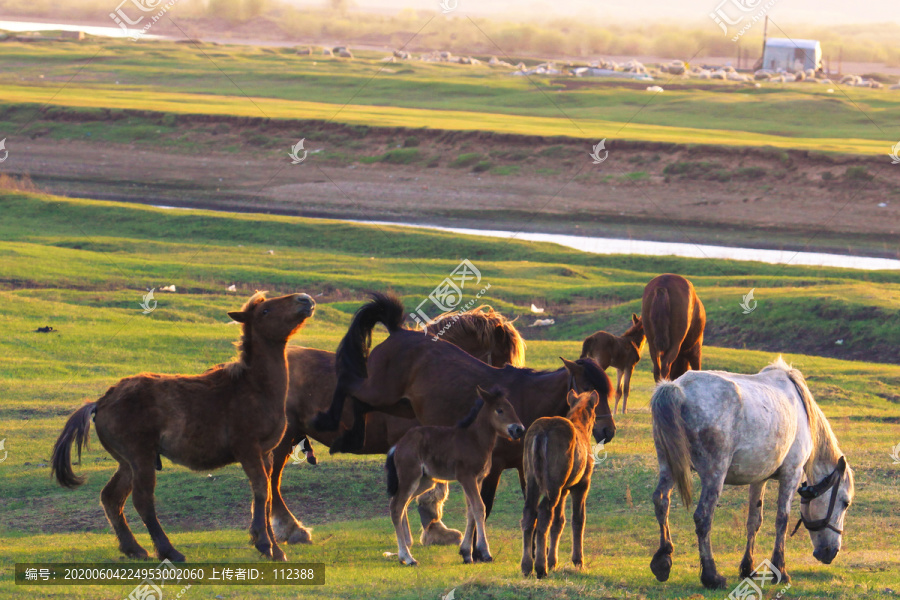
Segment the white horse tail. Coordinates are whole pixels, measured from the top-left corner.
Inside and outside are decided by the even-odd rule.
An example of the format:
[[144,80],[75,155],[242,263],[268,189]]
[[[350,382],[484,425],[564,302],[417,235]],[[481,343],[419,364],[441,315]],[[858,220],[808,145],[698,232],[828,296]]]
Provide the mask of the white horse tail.
[[654,442],[657,449],[665,459],[685,507],[689,507],[691,503],[692,489],[690,449],[684,421],[681,412],[681,408],[686,398],[680,386],[671,382],[663,382],[658,385],[651,399],[652,427]]

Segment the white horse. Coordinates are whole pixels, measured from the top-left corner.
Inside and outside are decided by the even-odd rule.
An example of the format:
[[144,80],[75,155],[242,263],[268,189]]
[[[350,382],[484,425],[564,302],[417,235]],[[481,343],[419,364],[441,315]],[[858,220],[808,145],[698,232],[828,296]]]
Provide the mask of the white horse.
[[709,542],[714,512],[724,484],[750,486],[746,550],[739,570],[742,578],[753,574],[753,553],[756,534],[761,524],[763,497],[768,479],[779,481],[775,546],[771,562],[781,573],[783,583],[790,580],[785,568],[784,547],[793,496],[803,478],[815,484],[800,487],[801,502],[800,516],[811,537],[815,558],[829,565],[840,550],[845,516],[854,494],[854,476],[822,411],[813,398],[802,374],[779,358],[754,376],[715,371],[690,371],[673,382],[661,382],[651,398],[653,433],[660,469],[658,485],[652,498],[660,528],[660,545],[651,562],[651,569],[659,581],[667,581],[671,568],[673,547],[668,526],[669,503],[672,490],[676,485],[686,508],[691,504],[691,469],[698,471],[703,489],[694,515],[701,562],[701,581],[706,588],[724,588],[727,580],[718,574]]

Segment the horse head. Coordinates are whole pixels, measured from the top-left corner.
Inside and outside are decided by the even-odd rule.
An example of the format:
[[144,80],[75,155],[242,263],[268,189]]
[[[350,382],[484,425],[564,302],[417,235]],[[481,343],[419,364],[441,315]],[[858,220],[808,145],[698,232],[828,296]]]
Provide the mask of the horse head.
[[609,378],[596,361],[590,358],[582,358],[575,361],[570,361],[560,357],[569,373],[570,388],[578,393],[594,390],[598,392],[599,400],[595,407],[595,420],[592,432],[596,441],[605,443],[612,440],[616,432],[616,427],[610,407],[609,399],[612,393],[612,386]]
[[801,518],[796,527],[802,523],[808,530],[814,549],[813,556],[823,564],[830,564],[841,550],[842,536],[845,516],[853,498],[855,490],[853,471],[847,464],[845,457],[841,456],[833,472],[821,481],[813,485],[804,484],[798,492],[801,497],[800,513]]

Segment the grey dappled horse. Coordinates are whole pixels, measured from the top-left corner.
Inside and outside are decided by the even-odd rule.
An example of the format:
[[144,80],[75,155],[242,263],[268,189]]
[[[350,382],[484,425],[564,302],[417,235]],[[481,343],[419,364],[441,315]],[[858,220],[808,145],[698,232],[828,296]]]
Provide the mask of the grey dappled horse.
[[651,400],[653,435],[660,469],[658,485],[653,496],[660,533],[660,546],[651,563],[651,569],[659,581],[667,581],[671,569],[673,548],[668,525],[671,490],[677,486],[686,507],[691,503],[691,469],[698,471],[703,489],[694,515],[701,562],[701,582],[708,588],[724,588],[727,582],[717,571],[709,541],[713,516],[723,485],[750,485],[746,551],[740,566],[741,578],[752,575],[755,537],[762,520],[762,500],[768,479],[779,481],[775,546],[771,562],[780,571],[784,581],[790,581],[785,568],[784,547],[792,499],[803,479],[813,483],[799,488],[801,522],[807,527],[817,560],[829,565],[840,550],[845,516],[854,494],[854,476],[826,419],[810,393],[802,374],[779,358],[754,376],[712,371],[689,371],[673,382],[660,382]]

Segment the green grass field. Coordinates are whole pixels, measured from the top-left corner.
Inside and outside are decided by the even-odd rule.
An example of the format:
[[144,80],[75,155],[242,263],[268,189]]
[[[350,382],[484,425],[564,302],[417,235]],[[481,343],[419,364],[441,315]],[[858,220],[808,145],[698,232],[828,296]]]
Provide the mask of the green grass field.
[[62,139],[81,139],[92,134],[116,141],[150,140],[164,131],[155,125],[127,128],[125,120],[107,131],[88,131],[71,117],[60,117],[55,125],[47,125],[61,109],[93,115],[107,111],[152,111],[172,115],[197,114],[256,118],[333,121],[355,125],[494,132],[513,134],[737,146],[760,146],[867,155],[884,154],[890,146],[888,125],[900,118],[900,96],[896,92],[814,84],[764,84],[762,88],[728,82],[691,81],[689,87],[654,96],[639,86],[612,80],[593,82],[576,78],[513,77],[507,69],[416,62],[382,63],[380,53],[362,52],[352,61],[316,56],[298,56],[293,48],[278,49],[231,46],[125,42],[93,39],[86,42],[4,43],[0,64],[0,82],[5,89],[0,105],[0,127],[26,135],[52,135]]
[[[114,461],[96,443],[77,469],[90,479],[77,491],[62,490],[49,478],[49,450],[67,415],[85,399],[96,399],[118,378],[141,371],[198,372],[231,356],[236,333],[225,315],[257,288],[277,293],[304,291],[319,296],[319,310],[294,343],[333,350],[366,289],[395,289],[412,308],[464,257],[474,261],[492,287],[486,301],[509,315],[523,315],[518,324],[528,340],[528,366],[556,369],[559,356],[578,357],[581,338],[599,328],[620,332],[637,306],[643,285],[656,273],[674,270],[693,279],[711,319],[704,367],[754,373],[781,352],[805,373],[856,472],[857,498],[847,520],[844,549],[831,567],[815,562],[805,532],[787,540],[787,561],[794,585],[785,597],[884,598],[898,585],[900,519],[895,506],[900,467],[891,463],[890,451],[899,441],[900,367],[897,363],[900,275],[719,261],[582,254],[556,246],[281,217],[164,210],[116,204],[4,193],[0,198],[0,425],[8,457],[0,466],[0,597],[124,599],[132,586],[23,588],[12,584],[12,563],[29,561],[120,562],[115,540],[99,508],[99,491],[113,471]],[[589,504],[585,571],[564,568],[542,582],[518,574],[521,498],[514,474],[506,474],[487,530],[496,562],[465,567],[453,548],[412,548],[421,566],[404,569],[381,553],[396,550],[387,510],[381,457],[331,457],[319,446],[320,465],[288,466],[283,492],[294,513],[314,530],[315,545],[286,548],[291,560],[326,563],[328,584],[321,588],[193,586],[184,598],[437,598],[455,588],[455,598],[723,598],[700,587],[693,520],[680,505],[673,509],[675,564],[670,582],[658,584],[647,567],[658,540],[650,494],[657,475],[647,406],[653,385],[645,360],[635,376],[630,414],[617,420],[619,432],[595,476]],[[250,489],[238,466],[197,474],[165,462],[156,487],[160,519],[176,546],[193,561],[251,562],[259,557],[247,541]],[[734,585],[744,542],[745,488],[723,494],[712,539],[721,570]],[[559,324],[547,329],[528,329],[530,302],[543,304]],[[757,548],[757,561],[769,555],[773,541],[774,513],[767,509]],[[176,284],[177,294],[157,293],[158,309],[145,316],[138,305],[147,289]],[[463,526],[463,497],[455,486],[445,515],[450,526]],[[760,307],[743,316],[737,302],[753,286]],[[129,502],[127,515],[141,543],[150,548],[149,537]],[[812,356],[841,353],[867,361]],[[59,333],[33,332],[51,324]],[[561,554],[570,548],[567,529]]]

